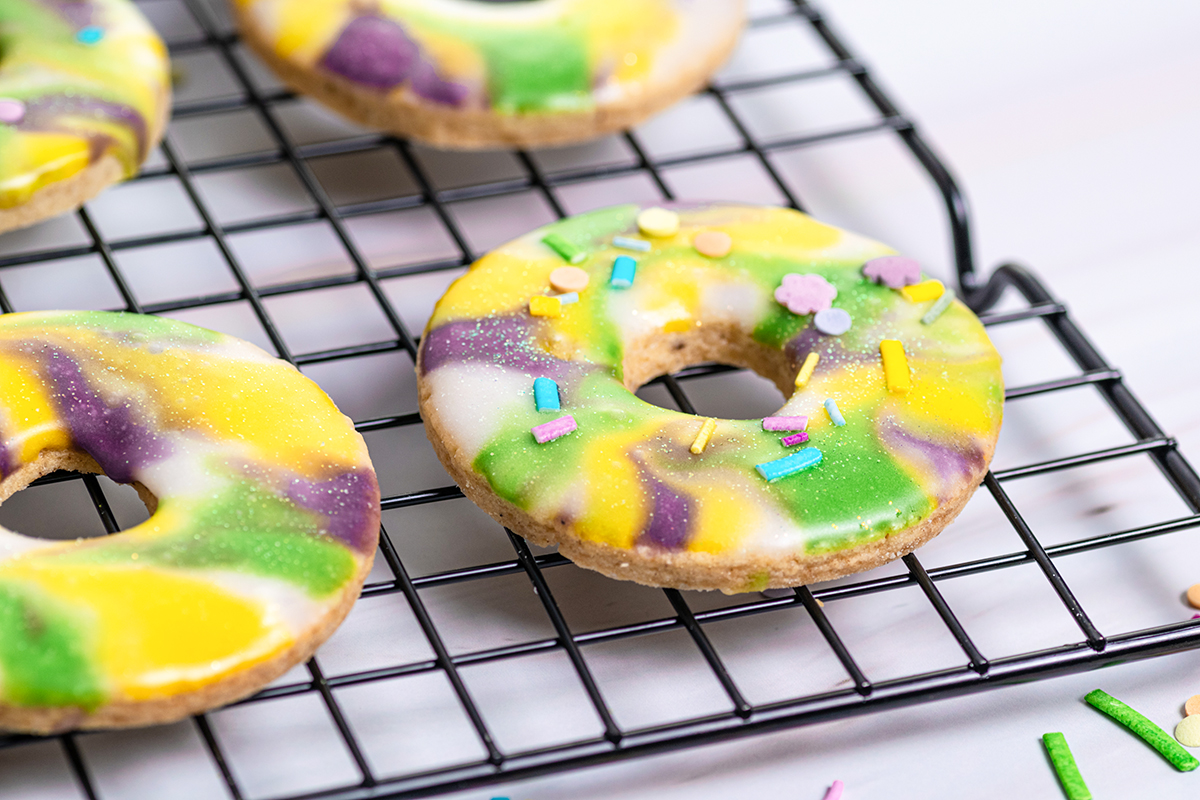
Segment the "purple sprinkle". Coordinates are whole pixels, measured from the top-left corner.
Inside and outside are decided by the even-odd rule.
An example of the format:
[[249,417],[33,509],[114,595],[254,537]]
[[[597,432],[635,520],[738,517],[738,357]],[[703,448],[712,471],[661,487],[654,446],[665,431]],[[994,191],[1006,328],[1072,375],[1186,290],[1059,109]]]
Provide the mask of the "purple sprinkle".
[[806,432],[801,432],[782,438],[781,440],[782,444],[786,446],[792,446],[803,443],[808,441],[809,437]]
[[814,324],[819,332],[829,335],[841,335],[850,329],[852,322],[850,315],[845,310],[838,308],[829,308],[817,312],[814,318]]
[[544,444],[564,436],[577,429],[577,423],[571,415],[566,415],[552,421],[535,426],[531,430],[538,444]]
[[906,285],[914,284],[920,282],[920,265],[918,261],[910,258],[899,256],[884,256],[867,261],[863,266],[863,274],[868,278],[877,283],[882,283],[893,289],[898,289]]
[[764,418],[762,422],[763,430],[770,431],[801,431],[805,429],[808,421],[808,416],[773,416]]

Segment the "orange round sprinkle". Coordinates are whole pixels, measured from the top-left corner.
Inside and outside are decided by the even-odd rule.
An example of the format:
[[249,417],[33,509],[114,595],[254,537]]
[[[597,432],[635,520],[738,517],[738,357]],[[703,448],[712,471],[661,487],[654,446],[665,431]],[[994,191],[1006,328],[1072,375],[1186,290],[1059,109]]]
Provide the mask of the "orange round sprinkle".
[[1196,584],[1189,588],[1186,595],[1188,603],[1195,608],[1200,608],[1200,584]]
[[1194,695],[1185,702],[1185,715],[1190,716],[1200,714],[1200,695]]
[[732,239],[727,233],[720,231],[705,231],[696,235],[693,240],[693,246],[700,254],[713,258],[720,258],[726,256],[732,250]]
[[560,293],[579,292],[586,288],[589,282],[589,274],[581,268],[571,266],[558,267],[550,273],[549,280],[552,288]]

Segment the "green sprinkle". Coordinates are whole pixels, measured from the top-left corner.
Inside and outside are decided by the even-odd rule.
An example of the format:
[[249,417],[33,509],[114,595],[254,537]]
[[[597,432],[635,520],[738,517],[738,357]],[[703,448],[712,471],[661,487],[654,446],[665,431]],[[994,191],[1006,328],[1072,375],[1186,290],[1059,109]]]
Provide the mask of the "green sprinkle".
[[1179,771],[1191,771],[1200,766],[1200,762],[1189,753],[1170,736],[1150,720],[1124,703],[1114,698],[1101,690],[1094,690],[1085,696],[1086,702],[1126,727],[1155,749]]
[[925,325],[930,325],[947,310],[956,297],[955,293],[953,289],[946,287],[942,295],[933,303],[925,314],[921,318],[921,323]]
[[1084,781],[1063,734],[1059,732],[1043,734],[1042,740],[1064,792],[1068,800],[1092,800],[1092,795]]
[[542,238],[542,242],[553,250],[571,264],[577,264],[584,260],[587,254],[585,250],[579,247],[562,236],[556,233],[550,233]]

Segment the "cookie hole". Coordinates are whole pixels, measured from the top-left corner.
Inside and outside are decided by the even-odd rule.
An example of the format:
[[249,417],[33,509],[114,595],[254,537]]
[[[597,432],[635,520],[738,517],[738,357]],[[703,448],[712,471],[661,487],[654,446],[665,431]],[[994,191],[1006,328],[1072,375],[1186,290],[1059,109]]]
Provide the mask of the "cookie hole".
[[[783,405],[785,399],[774,382],[752,371],[722,364],[708,364],[697,367],[694,371],[702,374],[679,382],[680,387],[698,415],[728,419],[753,419],[771,415]],[[655,378],[635,392],[639,398],[653,405],[675,411],[681,410],[665,384]]]

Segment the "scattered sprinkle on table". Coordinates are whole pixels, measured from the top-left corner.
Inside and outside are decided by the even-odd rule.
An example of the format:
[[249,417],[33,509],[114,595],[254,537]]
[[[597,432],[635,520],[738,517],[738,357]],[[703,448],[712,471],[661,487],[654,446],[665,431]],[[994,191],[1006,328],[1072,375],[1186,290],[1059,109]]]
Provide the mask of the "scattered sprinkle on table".
[[1155,749],[1179,771],[1194,771],[1200,764],[1198,760],[1185,750],[1158,726],[1150,720],[1124,703],[1098,689],[1085,695],[1086,702],[1123,725]]
[[1195,584],[1188,589],[1186,595],[1188,603],[1195,608],[1200,608],[1200,584]]
[[571,264],[577,264],[584,260],[587,255],[586,251],[557,233],[550,233],[542,238],[542,242]]
[[588,273],[582,269],[572,266],[558,267],[550,273],[549,280],[550,284],[554,290],[563,293],[584,291],[590,280]]
[[768,431],[804,431],[808,422],[808,417],[801,415],[799,416],[772,416],[763,418],[762,423],[763,430]]
[[708,445],[715,430],[716,424],[715,419],[705,419],[690,447],[690,452],[697,455],[703,453]]
[[651,248],[651,243],[645,240],[632,237],[614,236],[612,240],[613,246],[629,250],[641,252],[649,252]]
[[25,104],[20,100],[8,98],[0,98],[0,123],[11,124],[16,125],[23,121],[25,114]]
[[780,440],[782,444],[789,447],[806,442],[809,438],[808,434],[804,431],[784,437]]
[[732,248],[732,239],[727,233],[720,231],[704,231],[693,237],[693,247],[702,255],[712,258],[721,258],[729,254]]
[[814,319],[814,324],[818,331],[825,334],[839,336],[849,330],[852,324],[852,318],[844,309],[836,308],[830,308],[816,312]]
[[562,302],[558,297],[554,297],[542,295],[536,295],[530,298],[529,305],[531,315],[542,317],[560,317]]
[[96,44],[104,38],[104,30],[97,26],[86,26],[76,33],[76,40],[84,44]]
[[921,318],[922,324],[929,325],[935,321],[946,311],[956,298],[954,290],[947,287],[942,295],[932,304],[928,310]]
[[840,427],[846,425],[845,420],[840,411],[834,399],[829,398],[824,401],[825,410],[831,421],[835,426]]
[[844,785],[842,781],[838,780],[834,780],[824,796],[823,800],[838,800],[842,797]]
[[886,383],[889,391],[893,393],[903,394],[908,392],[911,388],[911,382],[909,368],[902,343],[897,340],[881,340],[880,349]]
[[537,377],[534,382],[533,388],[536,408],[540,412],[549,410],[560,411],[560,401],[559,388],[554,380],[544,377]]
[[610,283],[613,287],[622,288],[627,288],[631,286],[636,274],[637,261],[628,256],[623,255],[617,256],[614,261]]
[[819,354],[815,352],[810,352],[806,357],[804,362],[795,380],[795,387],[797,391],[803,389],[811,378],[819,361]]
[[1059,732],[1043,734],[1042,740],[1066,797],[1070,800],[1092,800],[1092,796],[1083,779],[1063,734]]
[[657,207],[642,210],[637,217],[637,224],[640,231],[645,235],[662,238],[673,236],[679,231],[679,217],[675,212]]
[[756,465],[755,469],[770,483],[817,465],[822,461],[822,454],[820,450],[810,447],[775,460]]
[[1182,744],[1188,747],[1200,747],[1200,716],[1192,715],[1184,718],[1176,727],[1174,733],[1175,738]]
[[1193,695],[1185,702],[1185,715],[1189,715],[1200,714],[1200,695]]
[[571,415],[567,415],[533,427],[531,431],[536,441],[540,444],[544,444],[566,435],[577,429],[577,423]]
[[940,298],[944,294],[945,288],[941,281],[934,279],[930,279],[918,283],[902,287],[900,291],[905,298],[911,302],[916,303],[926,302]]

